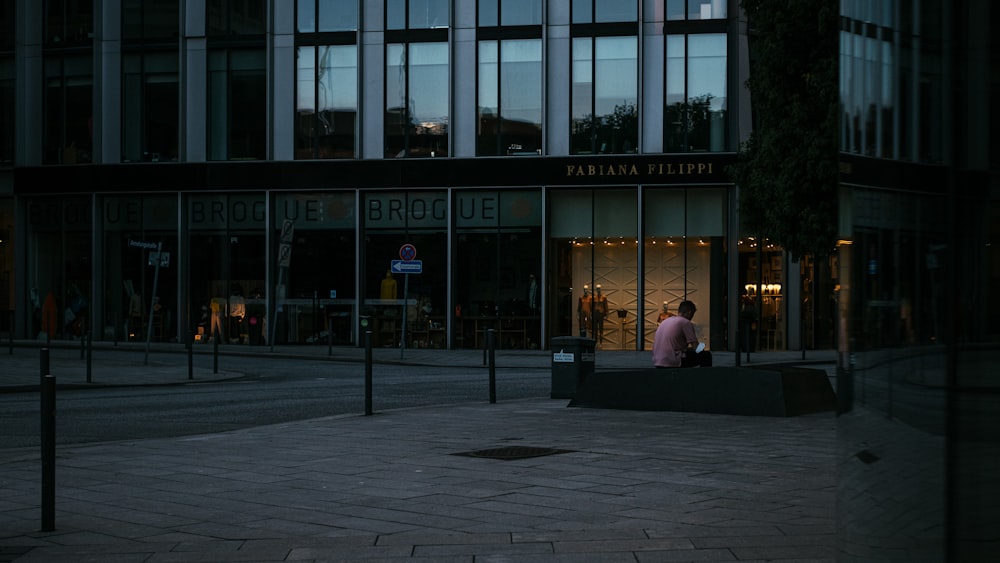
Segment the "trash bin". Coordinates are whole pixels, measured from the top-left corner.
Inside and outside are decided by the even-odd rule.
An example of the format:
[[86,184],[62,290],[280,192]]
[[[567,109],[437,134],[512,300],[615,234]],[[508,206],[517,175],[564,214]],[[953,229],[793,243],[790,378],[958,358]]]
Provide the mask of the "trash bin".
[[584,379],[594,373],[595,361],[595,340],[581,337],[563,336],[551,338],[552,361],[551,376],[551,398],[574,398],[579,384]]

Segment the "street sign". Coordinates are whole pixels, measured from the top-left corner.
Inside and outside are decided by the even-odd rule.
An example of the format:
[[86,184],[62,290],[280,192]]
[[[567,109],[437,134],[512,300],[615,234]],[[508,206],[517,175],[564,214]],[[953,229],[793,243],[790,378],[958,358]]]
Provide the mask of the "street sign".
[[141,241],[130,239],[128,241],[128,246],[134,248],[138,248],[150,250],[154,250],[158,248],[158,244],[154,242],[146,241]]
[[422,260],[392,260],[391,263],[390,270],[392,273],[411,274],[422,274]]
[[415,246],[411,244],[404,244],[400,249],[399,253],[400,257],[403,261],[413,261],[416,257],[417,252]]
[[291,244],[293,240],[294,232],[294,221],[285,219],[283,222],[282,229],[280,237],[280,243],[287,244]]
[[157,265],[157,256],[159,256],[159,267],[169,267],[170,259],[170,252],[161,252],[158,254],[155,252],[151,252],[148,256],[148,265],[153,266]]

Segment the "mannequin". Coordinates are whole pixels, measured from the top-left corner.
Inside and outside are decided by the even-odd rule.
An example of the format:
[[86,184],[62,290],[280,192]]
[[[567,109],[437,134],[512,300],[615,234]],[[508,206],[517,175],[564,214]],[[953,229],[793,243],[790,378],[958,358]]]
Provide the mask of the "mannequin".
[[246,313],[246,304],[242,287],[239,283],[234,283],[229,301],[229,314],[231,322],[231,330],[229,336],[231,342],[243,343],[244,326],[243,323]]
[[600,285],[596,285],[596,292],[593,297],[594,338],[599,342],[603,337],[603,328],[604,320],[607,316],[608,308],[607,297],[602,294]]
[[668,318],[674,315],[668,311],[668,301],[664,301],[663,304],[662,309],[658,316],[657,321],[657,325],[667,318]]
[[397,299],[397,283],[392,274],[391,270],[386,272],[385,277],[381,282],[380,293],[380,299],[390,299],[394,300]]
[[585,337],[587,334],[587,329],[590,321],[592,308],[592,298],[589,293],[589,288],[586,284],[583,290],[583,294],[578,301],[578,320],[580,335]]
[[538,288],[535,276],[534,274],[529,274],[528,294],[527,298],[529,313],[530,315],[534,316],[538,314]]

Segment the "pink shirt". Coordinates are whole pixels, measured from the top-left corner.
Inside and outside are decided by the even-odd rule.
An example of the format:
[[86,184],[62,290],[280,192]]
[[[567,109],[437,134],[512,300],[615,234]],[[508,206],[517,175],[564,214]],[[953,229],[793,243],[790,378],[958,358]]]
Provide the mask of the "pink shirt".
[[660,323],[655,333],[653,345],[653,362],[655,367],[681,367],[682,354],[688,349],[688,344],[697,345],[698,341],[695,332],[693,322],[680,315],[676,315],[666,319]]

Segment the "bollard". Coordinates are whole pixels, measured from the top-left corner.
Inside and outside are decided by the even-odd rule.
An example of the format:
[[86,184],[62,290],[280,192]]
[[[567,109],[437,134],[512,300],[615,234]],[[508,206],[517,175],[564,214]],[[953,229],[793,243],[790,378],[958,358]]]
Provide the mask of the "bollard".
[[492,404],[496,403],[496,377],[495,354],[495,333],[494,329],[489,329],[487,333],[487,344],[489,360],[489,375],[490,397],[490,403]]
[[188,375],[188,379],[191,380],[193,379],[193,351],[194,331],[188,330],[188,337],[186,343],[187,353]]
[[87,343],[86,374],[86,381],[91,384],[92,380],[92,334],[88,331],[85,336]]
[[372,331],[369,330],[365,332],[364,340],[365,350],[365,415],[372,415]]
[[47,532],[55,530],[55,388],[55,377],[50,374],[45,374],[42,379],[41,394],[41,447],[42,469],[42,531]]
[[218,374],[218,357],[219,343],[220,333],[217,327],[214,333],[213,344],[214,342],[213,353],[213,374]]
[[737,326],[735,333],[736,348],[735,359],[735,366],[740,368],[741,364],[741,357],[742,347],[741,332]]
[[488,349],[489,345],[488,341],[489,335],[489,328],[484,328],[484,334],[483,363],[484,366],[488,365]]
[[40,386],[44,380],[45,376],[50,374],[50,353],[48,348],[42,348],[40,351]]

